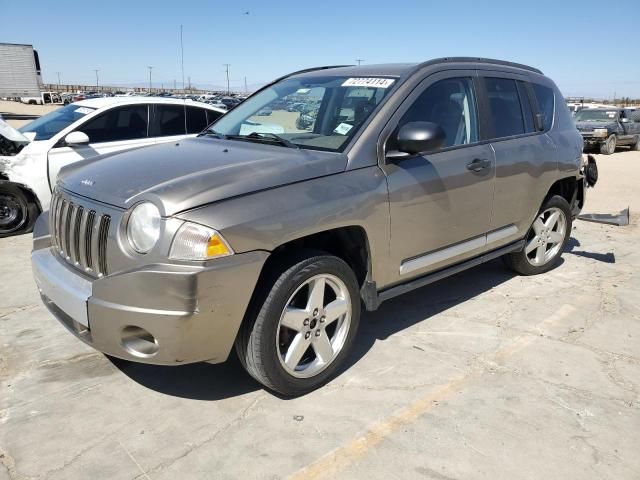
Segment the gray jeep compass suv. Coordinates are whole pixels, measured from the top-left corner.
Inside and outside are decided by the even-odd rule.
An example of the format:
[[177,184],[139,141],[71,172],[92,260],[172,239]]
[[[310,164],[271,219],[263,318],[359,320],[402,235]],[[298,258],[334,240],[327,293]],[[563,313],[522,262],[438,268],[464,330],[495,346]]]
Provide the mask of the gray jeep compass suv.
[[67,167],[58,178],[50,210],[39,218],[34,232],[33,271],[44,302],[56,318],[78,338],[106,354],[138,362],[167,365],[226,361],[233,346],[248,372],[267,387],[287,395],[300,395],[325,383],[340,370],[357,333],[361,309],[374,310],[384,300],[500,256],[517,272],[527,275],[545,272],[557,265],[570,233],[572,221],[584,204],[587,179],[582,162],[582,139],[555,84],[538,70],[518,64],[475,58],[448,58],[416,64],[322,67],[296,72],[269,84],[193,139],[120,153],[103,162],[100,157]]

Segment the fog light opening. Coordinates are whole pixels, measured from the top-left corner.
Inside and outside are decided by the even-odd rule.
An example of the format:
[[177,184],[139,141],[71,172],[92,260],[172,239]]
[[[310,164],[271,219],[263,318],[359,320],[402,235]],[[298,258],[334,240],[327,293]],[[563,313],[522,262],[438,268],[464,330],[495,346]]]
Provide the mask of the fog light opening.
[[121,335],[121,342],[124,349],[134,356],[143,357],[149,357],[155,355],[159,348],[156,338],[150,333],[141,327],[133,326],[128,326],[123,329]]

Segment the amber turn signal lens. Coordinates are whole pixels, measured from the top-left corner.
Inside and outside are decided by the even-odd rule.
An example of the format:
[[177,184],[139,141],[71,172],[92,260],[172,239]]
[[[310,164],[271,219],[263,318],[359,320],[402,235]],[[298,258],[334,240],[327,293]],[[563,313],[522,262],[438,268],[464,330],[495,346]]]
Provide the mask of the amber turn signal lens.
[[228,255],[231,253],[228,247],[225,243],[219,236],[216,232],[215,234],[211,236],[208,242],[207,249],[207,257],[214,257],[222,255]]

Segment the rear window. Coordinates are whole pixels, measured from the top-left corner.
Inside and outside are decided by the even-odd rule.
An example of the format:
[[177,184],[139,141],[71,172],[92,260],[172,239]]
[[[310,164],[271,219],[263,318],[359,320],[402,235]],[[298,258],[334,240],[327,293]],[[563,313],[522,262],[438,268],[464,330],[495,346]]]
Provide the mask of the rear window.
[[212,110],[206,110],[207,119],[207,123],[210,124],[212,123],[222,116],[222,114],[223,113]]
[[550,129],[553,123],[554,107],[554,96],[553,91],[551,88],[538,84],[533,83],[533,88],[535,93],[538,110],[542,117],[544,129],[546,131]]
[[494,138],[500,138],[523,134],[525,133],[524,119],[519,96],[515,80],[500,78],[484,78],[490,105],[492,122],[494,133]]
[[195,133],[199,133],[205,129],[208,125],[207,118],[207,114],[205,109],[194,107],[186,107],[187,123],[186,121],[187,129],[187,133],[191,134]]

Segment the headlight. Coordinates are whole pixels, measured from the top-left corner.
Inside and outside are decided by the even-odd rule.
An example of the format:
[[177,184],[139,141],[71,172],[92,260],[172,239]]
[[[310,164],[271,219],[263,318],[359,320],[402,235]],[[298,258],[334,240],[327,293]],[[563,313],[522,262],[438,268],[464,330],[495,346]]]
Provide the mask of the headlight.
[[607,137],[608,135],[608,130],[604,128],[596,128],[598,129],[594,129],[593,134],[596,137]]
[[151,203],[146,202],[138,205],[134,208],[129,217],[127,225],[127,237],[132,248],[139,253],[143,254],[148,252],[154,247],[160,236],[160,228],[161,216],[157,207]]
[[169,255],[170,259],[185,260],[205,260],[217,257],[232,255],[234,252],[221,235],[215,230],[195,223],[185,222],[178,230],[173,240]]

